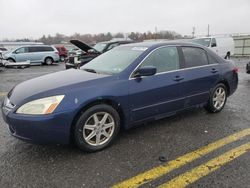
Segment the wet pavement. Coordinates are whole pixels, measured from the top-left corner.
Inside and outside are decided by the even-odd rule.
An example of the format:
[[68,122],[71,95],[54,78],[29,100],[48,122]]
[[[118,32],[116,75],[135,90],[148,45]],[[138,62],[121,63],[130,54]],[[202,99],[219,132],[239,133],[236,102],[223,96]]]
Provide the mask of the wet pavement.
[[[118,138],[112,146],[100,152],[88,154],[80,151],[76,148],[72,146],[42,145],[35,145],[26,143],[16,139],[9,135],[7,126],[0,115],[0,187],[94,187],[109,187],[147,171],[165,164],[177,158],[230,135],[243,131],[250,128],[250,74],[245,74],[245,66],[249,59],[236,59],[236,64],[240,68],[238,89],[235,94],[229,98],[223,111],[217,114],[210,114],[202,109],[198,109],[181,113],[174,116],[153,122],[126,131],[122,131]],[[194,182],[188,182],[188,187],[250,187],[250,152],[246,152],[229,162],[219,166],[218,170],[212,171],[212,166],[209,173],[199,178]],[[186,172],[189,172],[196,167],[218,157],[219,156],[250,141],[250,136],[247,135],[206,154],[191,162],[173,170],[168,173],[163,173],[158,178],[142,184],[142,187],[157,187]],[[64,70],[64,64],[49,66],[35,66],[25,69],[6,69],[0,72],[0,103],[2,103],[5,94],[15,85],[23,81],[46,74],[62,70]],[[133,184],[124,184],[128,186]]]

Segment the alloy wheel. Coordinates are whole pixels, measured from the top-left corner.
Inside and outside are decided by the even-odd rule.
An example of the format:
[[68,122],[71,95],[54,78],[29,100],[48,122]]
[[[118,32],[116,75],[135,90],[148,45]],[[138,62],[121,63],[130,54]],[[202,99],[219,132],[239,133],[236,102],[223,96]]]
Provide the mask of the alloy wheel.
[[214,109],[215,107],[218,111],[219,110],[224,106],[226,98],[226,92],[224,88],[220,87],[218,87],[214,93],[213,99],[213,103]]
[[115,126],[115,122],[113,118],[109,113],[105,112],[97,112],[90,116],[85,123],[85,124],[83,127],[83,137],[86,142],[90,145],[95,146],[99,146],[104,144],[110,140],[114,132]]

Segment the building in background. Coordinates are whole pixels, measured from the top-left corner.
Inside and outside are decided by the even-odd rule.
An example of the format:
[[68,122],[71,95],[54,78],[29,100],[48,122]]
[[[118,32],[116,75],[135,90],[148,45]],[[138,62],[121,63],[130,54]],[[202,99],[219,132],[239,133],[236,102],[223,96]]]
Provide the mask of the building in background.
[[235,51],[234,56],[238,57],[249,56],[250,56],[250,35],[248,34],[244,35],[233,35],[233,37],[235,45]]

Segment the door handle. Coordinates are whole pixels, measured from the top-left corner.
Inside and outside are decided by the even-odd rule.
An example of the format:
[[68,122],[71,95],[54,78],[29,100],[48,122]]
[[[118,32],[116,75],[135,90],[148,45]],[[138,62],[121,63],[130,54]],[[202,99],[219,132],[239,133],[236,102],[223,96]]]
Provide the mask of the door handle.
[[218,69],[217,71],[214,67],[211,71],[211,73],[217,73],[218,71]]
[[172,79],[175,81],[180,81],[184,79],[185,78],[180,76],[176,76]]

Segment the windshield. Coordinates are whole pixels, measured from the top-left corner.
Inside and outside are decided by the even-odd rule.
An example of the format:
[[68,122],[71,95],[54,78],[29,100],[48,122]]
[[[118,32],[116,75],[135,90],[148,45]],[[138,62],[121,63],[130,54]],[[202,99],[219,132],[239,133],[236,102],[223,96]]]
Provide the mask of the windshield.
[[122,47],[113,49],[99,56],[80,68],[82,70],[84,70],[90,72],[104,74],[115,74],[119,73],[129,66],[146,48],[126,47]]
[[97,43],[93,48],[97,50],[99,52],[103,52],[103,51],[107,45],[106,43]]
[[204,38],[200,39],[194,39],[192,40],[193,42],[204,46],[209,47],[210,45],[211,38]]

